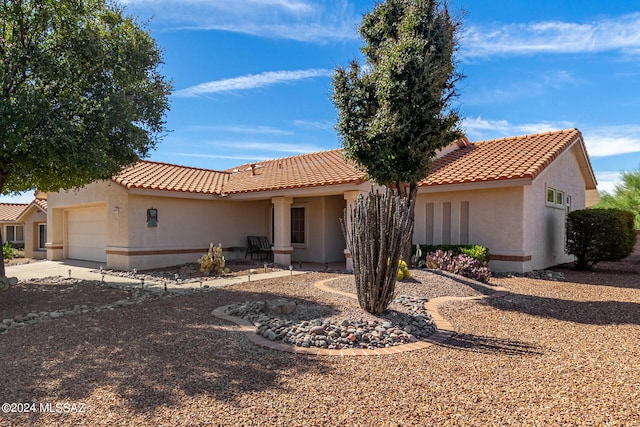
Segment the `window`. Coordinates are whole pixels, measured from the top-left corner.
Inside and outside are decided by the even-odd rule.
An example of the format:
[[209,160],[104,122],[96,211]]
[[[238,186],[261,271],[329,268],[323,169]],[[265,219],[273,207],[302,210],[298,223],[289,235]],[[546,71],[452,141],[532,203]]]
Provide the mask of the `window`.
[[4,240],[11,242],[24,242],[23,227],[22,225],[10,225],[6,227],[6,239]]
[[553,207],[563,209],[567,209],[567,204],[570,204],[570,196],[566,196],[566,202],[565,199],[565,194],[563,191],[557,190],[553,188],[547,187],[546,206]]
[[305,244],[305,207],[291,207],[291,244]]
[[38,247],[40,250],[44,250],[45,248],[46,243],[47,239],[47,225],[45,224],[38,224]]

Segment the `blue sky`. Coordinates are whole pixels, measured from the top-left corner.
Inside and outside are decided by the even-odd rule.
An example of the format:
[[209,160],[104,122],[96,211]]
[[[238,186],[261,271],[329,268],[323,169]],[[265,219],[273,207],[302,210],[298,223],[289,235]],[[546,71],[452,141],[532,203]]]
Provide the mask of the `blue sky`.
[[[166,124],[171,131],[151,155],[150,160],[222,170],[239,164],[339,147],[340,143],[334,129],[337,114],[330,99],[333,68],[347,65],[352,59],[362,59],[357,29],[363,13],[373,8],[374,1],[322,0],[120,0],[129,11],[147,25],[165,53],[163,71],[175,84]],[[450,0],[450,7],[464,22],[458,58],[460,71],[467,76],[460,84],[459,109],[464,120],[461,126],[472,141],[576,127],[582,131],[600,189],[611,191],[620,171],[640,169],[640,0],[537,0]],[[31,201],[30,193],[2,201]]]

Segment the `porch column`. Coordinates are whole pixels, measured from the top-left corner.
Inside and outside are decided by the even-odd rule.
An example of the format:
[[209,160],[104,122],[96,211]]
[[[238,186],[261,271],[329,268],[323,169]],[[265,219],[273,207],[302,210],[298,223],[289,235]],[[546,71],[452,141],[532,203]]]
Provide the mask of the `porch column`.
[[47,260],[61,260],[65,258],[64,241],[65,218],[66,214],[63,209],[49,207],[47,214],[47,241],[45,245],[47,253]]
[[274,242],[273,251],[275,264],[280,265],[287,266],[291,265],[291,255],[293,251],[291,244],[291,207],[293,199],[290,197],[273,197],[272,202],[274,206]]
[[[351,222],[350,213],[352,208],[355,201],[358,197],[361,191],[349,191],[344,193],[344,198],[346,202],[346,229],[349,230],[351,229]],[[347,247],[344,250],[346,264],[345,268],[347,272],[353,272],[353,261],[351,253]]]

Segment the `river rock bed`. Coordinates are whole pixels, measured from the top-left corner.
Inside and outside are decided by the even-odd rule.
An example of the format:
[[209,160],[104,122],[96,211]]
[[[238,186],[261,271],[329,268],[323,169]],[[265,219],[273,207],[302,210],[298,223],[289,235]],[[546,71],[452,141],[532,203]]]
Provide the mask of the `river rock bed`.
[[435,324],[424,308],[427,299],[403,295],[396,298],[388,309],[379,316],[378,320],[348,319],[337,321],[315,317],[310,320],[299,320],[295,314],[301,311],[308,315],[313,309],[308,306],[298,305],[296,301],[284,299],[279,300],[250,302],[230,305],[225,311],[226,314],[243,318],[253,323],[256,328],[256,333],[267,339],[301,347],[313,347],[331,349],[366,348],[373,349],[405,344],[427,338],[436,331]]

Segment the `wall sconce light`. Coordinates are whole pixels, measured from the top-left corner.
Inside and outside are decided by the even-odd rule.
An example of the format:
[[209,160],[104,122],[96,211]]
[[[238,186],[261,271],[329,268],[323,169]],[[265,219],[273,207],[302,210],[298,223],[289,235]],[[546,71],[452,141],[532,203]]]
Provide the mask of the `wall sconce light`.
[[150,227],[157,227],[158,219],[158,210],[154,208],[149,208],[151,209],[147,209],[147,226]]
[[113,208],[113,212],[116,214],[120,213],[119,212],[119,208],[120,207],[116,206]]

